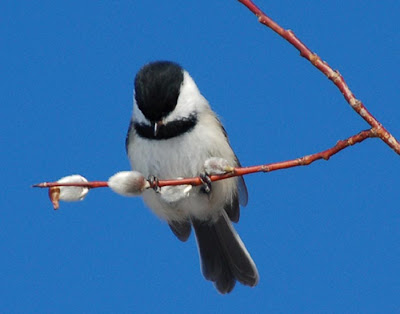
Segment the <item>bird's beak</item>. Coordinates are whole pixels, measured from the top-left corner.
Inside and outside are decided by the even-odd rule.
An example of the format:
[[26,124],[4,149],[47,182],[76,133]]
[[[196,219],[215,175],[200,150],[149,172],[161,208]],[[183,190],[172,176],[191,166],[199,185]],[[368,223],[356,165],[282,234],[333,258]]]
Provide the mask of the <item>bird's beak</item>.
[[154,136],[158,136],[157,135],[159,131],[159,129],[163,124],[163,122],[161,121],[156,122],[154,123],[153,128]]

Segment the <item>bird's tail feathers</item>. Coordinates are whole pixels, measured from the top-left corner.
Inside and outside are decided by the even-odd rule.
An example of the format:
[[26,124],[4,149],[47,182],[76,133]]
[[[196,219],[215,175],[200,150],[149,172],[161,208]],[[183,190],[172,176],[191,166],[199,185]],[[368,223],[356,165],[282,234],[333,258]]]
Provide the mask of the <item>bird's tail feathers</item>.
[[254,286],[258,283],[259,277],[256,266],[246,248],[231,223],[224,210],[223,213],[217,221],[209,222],[205,222],[192,218],[193,225],[196,235],[201,263],[202,271],[205,278],[214,282],[218,291],[224,294],[230,292],[234,288],[236,280],[245,285]]

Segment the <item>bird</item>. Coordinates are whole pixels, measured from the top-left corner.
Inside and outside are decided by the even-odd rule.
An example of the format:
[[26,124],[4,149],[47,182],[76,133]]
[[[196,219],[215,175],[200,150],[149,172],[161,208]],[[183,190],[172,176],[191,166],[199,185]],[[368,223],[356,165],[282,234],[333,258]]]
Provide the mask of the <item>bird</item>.
[[146,189],[142,195],[144,202],[158,217],[167,222],[171,230],[180,241],[185,242],[189,237],[193,227],[200,258],[201,270],[205,279],[212,281],[219,293],[226,294],[232,291],[237,281],[244,285],[252,287],[256,286],[259,280],[258,270],[253,260],[232,224],[239,221],[240,213],[240,205],[247,206],[248,194],[243,177],[235,177],[214,182],[209,181],[209,174],[223,173],[226,168],[241,166],[231,147],[226,132],[220,121],[188,72],[177,63],[170,61],[155,61],[144,65],[138,72],[134,81],[134,97],[133,112],[126,138],[126,150],[132,169],[139,172],[144,176],[155,180],[200,176],[205,184],[195,187],[189,186],[163,187],[159,189]]

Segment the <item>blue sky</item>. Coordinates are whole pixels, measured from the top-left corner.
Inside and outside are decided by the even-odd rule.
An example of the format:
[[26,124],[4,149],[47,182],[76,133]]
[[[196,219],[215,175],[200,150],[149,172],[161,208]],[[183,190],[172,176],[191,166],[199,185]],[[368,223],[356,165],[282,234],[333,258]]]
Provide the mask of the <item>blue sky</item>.
[[[333,157],[328,162],[320,161],[310,166],[246,177],[250,203],[242,210],[241,221],[236,227],[261,272],[259,285],[252,289],[238,285],[230,295],[222,296],[201,276],[194,238],[185,243],[179,242],[165,225],[145,208],[140,198],[123,198],[107,189],[93,190],[82,203],[62,203],[59,211],[52,210],[45,191],[30,188],[30,184],[78,173],[92,180],[106,179],[117,171],[130,169],[123,145],[132,109],[132,92],[135,73],[146,62],[163,59],[176,61],[188,70],[225,125],[232,144],[243,165],[253,165],[295,158],[331,147],[334,143],[369,127],[349,107],[337,89],[283,40],[259,23],[248,10],[237,1],[39,1],[3,1],[0,5],[1,162],[2,193],[0,199],[0,308],[2,312],[70,313],[75,312],[269,312],[292,313],[333,312],[391,313],[400,311],[400,259],[399,156],[377,139],[368,140]],[[399,74],[400,50],[399,20],[400,2],[396,1],[269,1],[261,0],[256,3],[281,25],[294,31],[306,44],[343,75],[354,93],[394,135],[400,138]]]

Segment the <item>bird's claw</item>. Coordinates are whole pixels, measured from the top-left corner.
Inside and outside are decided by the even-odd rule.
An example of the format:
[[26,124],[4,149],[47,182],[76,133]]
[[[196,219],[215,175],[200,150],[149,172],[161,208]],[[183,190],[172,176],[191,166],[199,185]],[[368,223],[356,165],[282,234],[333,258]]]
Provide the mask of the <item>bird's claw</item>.
[[211,191],[211,184],[212,182],[209,176],[205,173],[201,173],[199,176],[201,181],[202,181],[203,186],[202,189],[206,194],[209,194]]
[[155,176],[150,176],[148,180],[150,184],[150,185],[156,193],[160,193],[161,189],[159,186],[159,179]]

